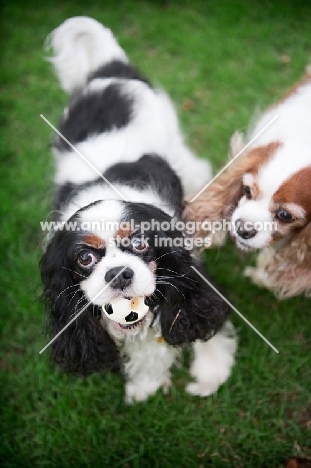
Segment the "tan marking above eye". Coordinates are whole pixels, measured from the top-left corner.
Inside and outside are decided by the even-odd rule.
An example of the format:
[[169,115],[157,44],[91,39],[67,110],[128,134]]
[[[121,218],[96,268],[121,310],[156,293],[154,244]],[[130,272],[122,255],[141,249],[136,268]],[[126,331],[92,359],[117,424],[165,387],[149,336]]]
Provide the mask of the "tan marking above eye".
[[125,238],[129,238],[133,232],[130,228],[126,229],[125,228],[123,229],[119,228],[116,233],[116,237],[119,238],[123,239]]
[[105,243],[104,239],[103,239],[98,236],[94,234],[90,234],[88,235],[87,235],[82,239],[83,243],[87,245],[96,249],[101,249],[105,247]]
[[243,177],[244,192],[246,196],[246,198],[251,199],[256,199],[260,196],[261,192],[255,177],[254,174],[249,173],[245,173]]
[[252,187],[252,192],[253,198],[258,199],[261,194],[261,192],[257,183],[255,181]]

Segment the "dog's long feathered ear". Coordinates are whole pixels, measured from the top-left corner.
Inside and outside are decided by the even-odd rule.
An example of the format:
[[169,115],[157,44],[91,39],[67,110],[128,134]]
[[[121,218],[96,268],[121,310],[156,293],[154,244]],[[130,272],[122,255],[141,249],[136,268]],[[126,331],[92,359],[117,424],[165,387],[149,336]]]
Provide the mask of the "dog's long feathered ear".
[[192,342],[198,339],[206,340],[213,336],[221,327],[224,323],[228,315],[228,306],[200,277],[192,267],[193,265],[202,273],[206,276],[206,274],[198,263],[194,261],[189,251],[182,247],[172,247],[171,251],[167,250],[158,256],[157,267],[157,289],[159,292],[158,298],[160,302],[158,309],[160,316],[162,334],[166,342],[172,345],[179,345],[185,343]]
[[[94,309],[91,304],[73,323],[69,325],[51,345],[51,352],[53,360],[61,366],[65,371],[80,375],[87,375],[108,370],[114,370],[117,366],[119,355],[115,345],[94,314]],[[44,286],[43,299],[48,317],[48,330],[51,337],[53,337],[62,330],[81,308],[87,304],[87,300],[84,296],[78,284],[74,280],[68,262],[67,255],[68,241],[66,237],[70,233],[57,232],[52,239],[40,262],[41,274]]]
[[297,232],[288,243],[276,251],[271,251],[271,255],[260,254],[258,258],[258,267],[264,270],[264,275],[267,279],[267,287],[273,291],[279,298],[283,299],[301,294],[305,294],[307,297],[311,297],[311,221],[306,226]]

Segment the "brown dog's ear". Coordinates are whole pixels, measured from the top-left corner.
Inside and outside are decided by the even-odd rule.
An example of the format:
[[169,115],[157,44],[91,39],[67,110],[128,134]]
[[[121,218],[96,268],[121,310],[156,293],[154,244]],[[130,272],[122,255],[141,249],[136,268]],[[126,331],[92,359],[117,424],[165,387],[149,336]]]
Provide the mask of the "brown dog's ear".
[[[291,242],[278,251],[275,259],[277,264],[271,265],[271,269],[274,268],[278,271],[276,288],[279,292],[279,296],[283,298],[290,297],[300,294],[304,294],[309,298],[311,295],[311,221],[292,238]],[[283,268],[285,264],[287,268]]]
[[292,246],[293,250],[296,250],[297,263],[303,263],[307,262],[311,270],[311,220],[307,225],[296,234],[293,238],[290,245]]
[[[260,166],[264,164],[269,159],[280,144],[277,141],[268,145],[251,149],[240,155],[223,173],[196,198],[193,201],[189,200],[184,211],[184,220],[200,223],[206,222],[213,223],[217,223],[230,220],[233,212],[244,193],[242,180],[245,173],[250,173],[255,174]],[[217,245],[222,245],[225,239],[226,231],[207,232],[203,224],[202,229],[197,229],[196,236],[211,236],[212,244]],[[241,136],[237,142],[232,141],[231,146],[231,151],[240,148],[241,144]]]

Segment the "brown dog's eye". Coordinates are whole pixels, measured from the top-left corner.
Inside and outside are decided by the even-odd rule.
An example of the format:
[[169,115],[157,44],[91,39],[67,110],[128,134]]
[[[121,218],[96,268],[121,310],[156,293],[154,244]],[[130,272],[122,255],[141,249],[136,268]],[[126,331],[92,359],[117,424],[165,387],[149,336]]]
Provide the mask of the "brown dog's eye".
[[83,251],[81,252],[80,252],[77,258],[77,260],[80,265],[81,266],[85,268],[89,268],[93,266],[96,263],[97,259],[94,254],[88,251]]
[[244,189],[246,197],[246,198],[250,200],[252,197],[251,188],[249,186],[245,186]]
[[276,213],[276,218],[281,221],[284,222],[289,222],[293,221],[293,216],[288,211],[284,209],[285,210],[281,210]]

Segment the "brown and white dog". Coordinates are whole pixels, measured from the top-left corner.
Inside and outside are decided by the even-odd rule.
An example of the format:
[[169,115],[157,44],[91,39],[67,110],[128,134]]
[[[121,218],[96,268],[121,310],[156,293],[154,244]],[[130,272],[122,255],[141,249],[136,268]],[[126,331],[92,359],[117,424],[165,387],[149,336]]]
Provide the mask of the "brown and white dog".
[[[251,277],[254,282],[271,290],[281,299],[303,293],[311,297],[311,67],[309,66],[303,79],[299,82],[275,105],[270,107],[259,119],[245,141],[240,133],[234,134],[231,140],[232,157],[254,138],[254,142],[198,197],[189,204],[185,212],[186,219],[198,222],[227,222],[227,227],[219,231],[209,233],[212,245],[223,245],[228,228],[237,247],[244,251],[260,250],[256,267],[246,267],[245,275]],[[275,121],[256,138],[254,137],[276,116]],[[207,233],[199,228],[197,236]]]

